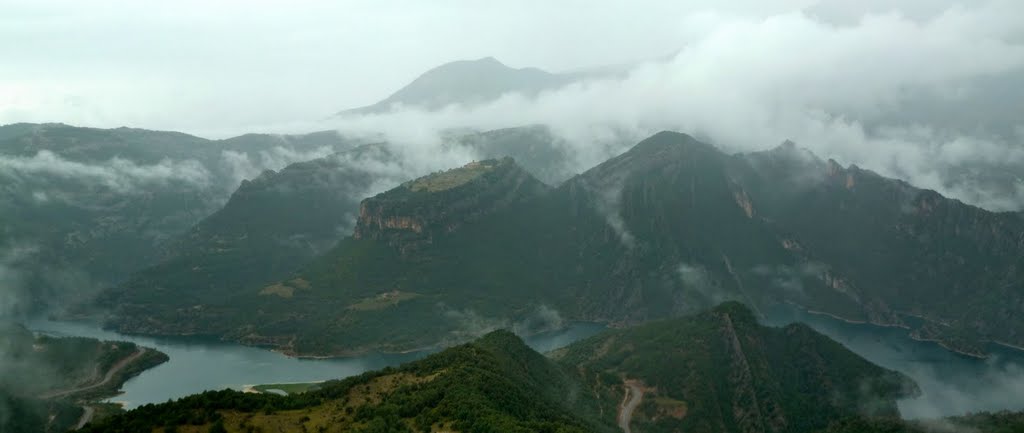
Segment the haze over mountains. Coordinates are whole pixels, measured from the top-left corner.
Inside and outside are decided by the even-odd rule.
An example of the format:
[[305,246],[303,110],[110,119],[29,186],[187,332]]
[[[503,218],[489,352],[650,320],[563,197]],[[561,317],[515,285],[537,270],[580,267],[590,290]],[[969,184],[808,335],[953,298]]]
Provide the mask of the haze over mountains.
[[[227,247],[241,257],[196,262],[171,273],[158,266],[108,296],[120,330],[164,334],[206,334],[279,347],[296,354],[326,355],[382,349],[406,350],[458,339],[510,323],[533,323],[542,328],[550,310],[563,319],[629,323],[691,312],[734,298],[756,307],[786,301],[851,320],[910,327],[910,332],[967,353],[983,355],[985,341],[1019,345],[1022,328],[1013,312],[1020,304],[1024,219],[1020,214],[988,212],[856,167],[823,160],[789,142],[766,152],[729,155],[683,134],[664,132],[642,141],[631,150],[551,189],[510,159],[481,161],[413,181],[361,202],[355,227],[335,248],[237,286],[223,283],[228,276],[256,277],[263,274],[239,271],[253,264],[246,257],[269,260],[280,247]],[[269,219],[286,228],[289,220],[312,221],[306,213]],[[285,201],[275,200],[249,214],[268,215]],[[275,231],[265,229],[232,237],[249,240]],[[224,278],[214,278],[204,269],[229,266]],[[387,335],[375,335],[388,322]],[[985,287],[984,296],[968,287]]]
[[[623,249],[631,257],[637,240],[628,220],[680,216],[679,211],[630,207],[636,200],[626,187],[627,178],[651,169],[652,158],[643,145],[561,186],[584,161],[627,148],[629,133],[612,136],[581,160],[578,143],[543,125],[479,133],[455,129],[417,148],[360,133],[350,139],[330,132],[285,137],[253,134],[214,142],[182,134],[123,129],[99,130],[64,126],[21,124],[4,127],[5,169],[13,199],[7,205],[25,228],[7,229],[8,269],[15,278],[55,289],[60,296],[77,292],[85,298],[101,287],[122,286],[105,294],[102,306],[133,309],[146,318],[146,325],[131,319],[132,313],[117,313],[123,330],[164,333],[205,333],[263,343],[294,335],[265,335],[231,319],[230,310],[206,310],[228,323],[206,330],[202,321],[180,321],[180,311],[162,320],[158,311],[226,304],[248,305],[253,293],[281,284],[285,294],[296,290],[282,282],[306,272],[332,274],[328,264],[309,267],[368,218],[432,218],[424,215],[366,215],[377,208],[358,207],[363,198],[431,170],[446,168],[445,161],[513,156],[529,172],[560,191],[542,203],[576,203],[596,215],[590,231],[613,233],[620,245],[606,239],[595,249]],[[1018,344],[1016,327],[1001,326],[1011,318],[1018,264],[1010,258],[1018,246],[1019,216],[992,214],[927,195],[853,166],[848,169],[789,144],[769,152],[750,153],[744,170],[691,174],[694,194],[708,187],[702,177],[725,176],[720,200],[732,195],[747,219],[769,223],[741,247],[745,249],[760,235],[767,245],[815,225],[786,219],[811,215],[805,206],[820,207],[819,232],[808,236],[831,238],[853,228],[832,213],[849,205],[829,192],[850,194],[864,188],[875,189],[849,199],[869,201],[895,196],[904,203],[887,207],[895,222],[935,206],[956,208],[936,229],[945,234],[944,223],[963,236],[964,223],[992,232],[1004,244],[955,250],[952,260],[1007,257],[1006,270],[990,277],[1008,293],[990,296],[992,304],[977,307],[978,319],[960,318],[964,306],[986,302],[975,298],[913,331],[975,354],[978,341],[995,340]],[[786,240],[785,254],[772,247],[769,261],[744,263],[746,270],[720,269],[707,261],[729,261],[729,254],[680,257],[678,252],[650,251],[662,270],[677,266],[681,281],[666,286],[665,296],[627,290],[606,300],[621,312],[606,311],[591,293],[577,295],[596,305],[581,307],[574,301],[543,300],[514,314],[487,310],[501,321],[529,320],[525,309],[560,305],[572,318],[629,321],[675,314],[726,299],[756,300],[741,290],[742,280],[725,277],[737,273],[761,273],[754,280],[801,289],[772,299],[797,302],[855,320],[902,325],[901,314],[930,316],[932,307],[892,304],[897,298],[856,293],[832,266],[852,266],[845,255],[858,253],[856,246],[827,261],[813,255],[795,240]],[[427,111],[486,104],[508,96],[536,98],[542,90],[557,90],[587,75],[553,75],[533,69],[510,69],[492,58],[441,65],[375,106],[343,113],[341,117],[414,108]],[[1013,194],[1015,170],[994,171],[987,164],[950,171],[965,179],[985,170],[988,180]],[[878,269],[902,270],[909,256],[893,259],[879,258],[859,270],[881,278],[856,285],[876,286],[897,276]],[[808,277],[821,279],[841,295],[828,301],[800,293]],[[895,231],[921,238],[904,247],[915,252],[930,229],[896,222]],[[555,232],[580,225],[579,209],[565,222],[517,229],[526,234],[550,225]],[[671,300],[673,286],[692,286],[701,302]],[[271,168],[318,156],[323,158],[260,174],[229,195],[236,182]],[[454,210],[440,207],[451,215],[480,213],[469,204]],[[633,265],[621,265],[622,278],[635,279]],[[562,284],[557,277],[546,276],[534,286]],[[153,289],[168,297],[154,308]],[[462,86],[468,76],[476,76],[481,86]],[[893,226],[867,226],[863,228],[876,234]],[[678,181],[673,178],[643,181],[651,185]],[[172,331],[172,323],[189,323],[189,329]],[[886,208],[864,204],[869,215]],[[957,274],[974,284],[974,271]],[[839,190],[828,190],[828,179],[835,179]],[[34,292],[31,298],[53,298],[44,292]],[[436,335],[419,343],[430,344],[442,338]],[[651,236],[663,238],[666,234],[651,228]],[[779,263],[771,261],[786,255],[794,257]],[[707,283],[716,289],[700,294]],[[457,231],[451,225],[441,238]],[[444,304],[458,312],[464,306]],[[497,240],[485,244],[509,246]],[[436,243],[432,234],[424,245]],[[195,297],[180,295],[197,290]]]
[[[821,0],[717,4],[698,14],[693,5],[548,4],[476,7],[354,4],[293,8],[269,4],[141,11],[127,4],[95,11],[44,2],[42,6],[10,6],[0,33],[11,45],[0,91],[0,139],[0,338],[0,373],[2,379],[50,374],[22,360],[46,357],[71,340],[31,335],[22,326],[44,317],[147,341],[232,347],[306,365],[342,356],[356,366],[339,377],[408,359],[420,360],[318,385],[290,384],[288,397],[215,391],[127,411],[81,396],[41,396],[39,385],[0,379],[0,426],[24,418],[48,430],[91,422],[86,431],[217,432],[230,431],[857,432],[1018,432],[1022,413],[966,413],[994,408],[1019,410],[1024,361],[1007,354],[1024,346],[1024,61],[1020,4],[1005,0],[847,3]],[[149,348],[88,340],[101,349],[47,388],[76,390]],[[972,364],[986,394],[956,395],[960,379],[939,394],[944,369],[923,374],[938,353]],[[790,316],[890,332],[874,342],[907,363],[891,363],[820,325],[789,324]],[[535,353],[518,338],[590,326],[596,334],[549,353]],[[100,43],[96,36],[121,28],[132,29]],[[238,384],[212,383],[173,395]],[[136,50],[127,64],[118,52]]]

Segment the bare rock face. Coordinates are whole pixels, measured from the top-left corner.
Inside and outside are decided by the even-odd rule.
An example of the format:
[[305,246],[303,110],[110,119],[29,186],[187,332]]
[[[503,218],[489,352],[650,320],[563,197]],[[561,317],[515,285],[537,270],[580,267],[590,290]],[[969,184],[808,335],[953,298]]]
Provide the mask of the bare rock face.
[[518,166],[512,158],[497,160],[474,161],[462,167],[432,174],[403,184],[396,188],[363,201],[360,206],[359,216],[353,236],[357,239],[384,240],[406,254],[425,244],[431,243],[435,238],[455,231],[463,225],[545,193],[549,188]]

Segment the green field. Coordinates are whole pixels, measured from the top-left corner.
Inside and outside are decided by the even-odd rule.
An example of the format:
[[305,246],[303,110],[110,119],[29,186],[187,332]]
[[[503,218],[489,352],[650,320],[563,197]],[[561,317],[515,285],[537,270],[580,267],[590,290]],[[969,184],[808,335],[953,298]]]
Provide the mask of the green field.
[[274,391],[280,391],[286,394],[299,394],[318,389],[320,388],[323,382],[310,382],[306,383],[289,383],[256,385],[250,388],[254,391],[261,393],[277,393]]

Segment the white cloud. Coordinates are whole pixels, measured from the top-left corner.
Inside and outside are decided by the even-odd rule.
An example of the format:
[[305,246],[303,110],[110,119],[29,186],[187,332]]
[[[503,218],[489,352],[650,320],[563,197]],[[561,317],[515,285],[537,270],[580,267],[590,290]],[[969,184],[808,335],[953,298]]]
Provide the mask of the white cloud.
[[572,145],[579,168],[592,165],[623,150],[623,145],[662,129],[680,130],[704,137],[729,151],[761,150],[789,138],[823,156],[855,164],[999,210],[1013,204],[983,201],[984,194],[962,194],[966,185],[949,184],[947,174],[951,166],[964,162],[1024,163],[1024,150],[1001,139],[946,130],[940,123],[869,128],[856,119],[864,113],[883,113],[896,108],[914,92],[934,93],[997,74],[1024,74],[1024,43],[1015,38],[1024,28],[1024,22],[1006,19],[1022,11],[1018,3],[993,1],[970,8],[953,7],[927,20],[913,20],[895,12],[865,16],[853,25],[835,25],[798,11],[764,17],[702,13],[688,18],[702,33],[669,61],[644,63],[622,78],[579,83],[529,99],[511,93],[488,105],[470,109],[456,106],[433,112],[401,108],[391,113],[343,119],[337,125],[342,132],[383,132],[398,143],[419,140],[447,127],[488,129],[527,124],[548,124]]
[[174,161],[166,159],[154,164],[138,164],[129,160],[116,157],[103,162],[93,163],[68,160],[48,150],[43,150],[31,157],[9,156],[0,156],[0,174],[29,177],[45,175],[85,182],[93,182],[119,192],[129,192],[142,185],[163,184],[171,182],[181,182],[195,186],[204,187],[210,183],[210,174],[202,164],[194,160]]
[[302,151],[283,146],[276,146],[267,150],[262,150],[253,154],[228,150],[223,151],[221,155],[221,162],[228,171],[233,189],[243,180],[256,178],[265,170],[279,170],[293,163],[312,160],[324,157],[334,153],[335,149],[329,146],[323,146],[306,151]]

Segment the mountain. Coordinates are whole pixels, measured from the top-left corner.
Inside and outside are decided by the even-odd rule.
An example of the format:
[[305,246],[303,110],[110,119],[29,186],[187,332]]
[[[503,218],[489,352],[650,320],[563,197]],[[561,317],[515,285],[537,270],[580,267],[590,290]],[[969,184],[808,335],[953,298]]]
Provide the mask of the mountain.
[[[140,270],[123,282],[104,291],[99,300],[99,306],[115,310],[110,323],[120,329],[133,332],[220,335],[229,331],[225,324],[214,329],[199,327],[207,321],[185,320],[201,313],[194,307],[201,306],[218,315],[224,312],[216,305],[226,304],[249,305],[253,288],[265,295],[293,293],[292,285],[304,285],[302,278],[288,283],[278,284],[352,232],[361,213],[360,200],[376,191],[400,183],[403,162],[388,143],[373,143],[312,161],[293,164],[277,172],[267,172],[252,181],[244,181],[224,207],[198,223],[183,235],[166,243],[164,257],[154,265]],[[466,149],[471,153],[499,158],[494,161],[482,161],[467,169],[432,175],[419,181],[429,184],[431,201],[403,206],[431,206],[433,200],[451,193],[436,190],[447,178],[464,172],[478,174],[493,168],[510,174],[509,182],[527,182],[526,190],[539,191],[547,188],[521,170],[507,170],[515,164],[501,155],[512,155],[526,159],[530,171],[544,173],[548,182],[557,182],[568,177],[568,158],[548,128],[532,126],[484,132],[455,133],[445,138],[445,147]],[[438,204],[433,211],[446,207],[461,208],[473,213],[476,200],[459,203]],[[391,207],[417,194],[380,205]]]
[[307,154],[348,148],[353,143],[330,131],[299,136],[279,136],[252,134],[225,140],[209,140],[180,133],[127,128],[105,129],[75,127],[61,124],[13,124],[0,127],[0,210],[5,224],[0,229],[0,264],[20,292],[18,310],[35,310],[54,303],[66,305],[87,298],[98,288],[118,283],[133,272],[160,261],[165,253],[164,245],[219,208],[242,179],[259,173],[259,166],[284,165]]
[[164,404],[146,406],[86,428],[87,432],[166,431],[172,428],[205,431],[367,431],[614,432],[624,419],[627,431],[702,431],[735,432],[760,431],[812,432],[826,427],[833,420],[860,417],[894,417],[895,399],[914,395],[915,384],[898,374],[873,365],[838,344],[800,324],[778,329],[759,326],[750,310],[734,302],[694,316],[605,333],[563,349],[551,360],[529,349],[518,337],[507,331],[494,331],[474,341],[408,364],[324,384],[318,389],[295,395],[245,394],[234,391],[213,391]]
[[849,352],[846,348],[802,324],[793,324],[781,329],[760,326],[751,310],[736,302],[730,302],[692,316],[653,322],[633,328],[609,331],[560,350],[553,355],[560,364],[575,371],[586,387],[601,397],[604,413],[614,413],[621,408],[623,389],[628,388],[628,398],[638,398],[628,424],[638,432],[685,431],[782,431],[789,432],[814,431],[853,413],[888,418],[899,417],[894,400],[914,396],[918,391],[913,382],[898,373],[884,370]]
[[430,110],[434,110],[455,104],[468,107],[493,101],[506,94],[517,94],[528,97],[535,96],[541,92],[564,86],[572,81],[573,77],[554,74],[535,68],[512,68],[491,57],[481,59],[450,62],[429,70],[385,99],[368,106],[342,111],[337,115],[349,115],[372,114],[386,112],[397,106]]
[[[337,327],[332,323],[352,321],[379,311],[382,307],[407,300],[417,304],[437,302],[411,291],[403,292],[394,286],[383,293],[365,292],[366,299],[354,306],[338,304],[333,293],[316,290],[303,275],[288,276],[307,262],[326,273],[334,272],[334,263],[311,260],[316,250],[294,240],[299,236],[336,242],[342,235],[336,225],[350,213],[359,214],[352,238],[342,241],[338,249],[356,245],[381,245],[366,251],[366,259],[391,251],[411,257],[412,253],[462,226],[546,192],[549,188],[523,170],[511,158],[473,162],[461,168],[428,175],[371,198],[356,207],[350,200],[361,197],[371,177],[358,170],[359,165],[345,166],[331,165],[347,161],[335,158],[331,163],[316,161],[287,168],[278,176],[266,177],[262,195],[245,194],[250,204],[243,206],[241,189],[226,208],[193,230],[195,240],[211,244],[200,248],[184,239],[180,257],[139,273],[127,284],[104,294],[104,302],[117,309],[111,323],[123,331],[163,334],[205,334],[240,339],[251,343],[281,345],[284,340],[297,347],[288,350],[303,352],[345,334],[354,343],[375,335],[357,336],[364,325]],[[295,327],[320,330],[316,339],[293,338]],[[311,189],[300,195],[283,183],[286,176]],[[405,333],[405,341],[418,341],[431,327]],[[253,314],[249,319],[237,315],[241,308]],[[314,234],[316,229],[329,227],[329,233]],[[391,259],[382,259],[377,266],[389,266]],[[307,310],[301,315],[292,314],[293,308]],[[286,197],[294,205],[282,207]],[[312,182],[312,176],[329,182]],[[365,268],[357,273],[369,276]]]
[[[187,323],[191,333],[208,333],[227,339],[274,346],[298,355],[335,355],[375,350],[402,351],[467,339],[503,325],[543,330],[569,319],[628,324],[689,313],[730,299],[745,302],[760,316],[765,308],[784,301],[853,321],[907,327],[916,338],[933,339],[956,351],[983,356],[986,341],[1024,345],[1024,325],[1014,313],[1024,300],[1021,280],[1024,221],[1020,213],[992,213],[856,167],[821,159],[789,143],[764,152],[729,155],[682,133],[660,132],[625,152],[548,191],[512,162],[498,161],[496,169],[479,176],[480,165],[418,179],[363,202],[353,235],[276,283],[249,287],[230,302],[191,305],[187,314],[149,328],[134,326],[125,330],[173,334],[177,323]],[[173,307],[156,302],[133,315],[140,318],[161,317]]]
[[[248,289],[265,285],[288,276],[296,269],[330,248],[346,233],[350,233],[360,199],[371,192],[378,177],[365,162],[387,158],[386,150],[376,145],[366,145],[353,150],[310,161],[292,164],[278,172],[266,171],[255,179],[243,181],[224,207],[207,217],[169,244],[166,259],[134,274],[125,282],[105,291],[98,302],[102,306],[116,306],[128,320],[119,324],[119,328],[139,332],[152,332],[153,323],[175,326],[176,333],[194,333],[190,319],[195,306],[213,306],[248,294]],[[275,296],[274,290],[269,289],[261,295]]]
[[843,167],[837,163],[799,156],[792,145],[744,157],[754,170],[744,181],[759,217],[778,232],[792,234],[788,249],[807,262],[828,267],[821,275],[832,290],[833,298],[807,293],[789,298],[802,305],[854,320],[908,327],[919,338],[934,339],[961,352],[984,355],[983,341],[1022,342],[1022,324],[1013,312],[1021,303],[1023,262],[1018,260],[1024,247],[1024,221],[1020,214],[991,212],[946,198],[931,190],[922,190],[854,166]]

